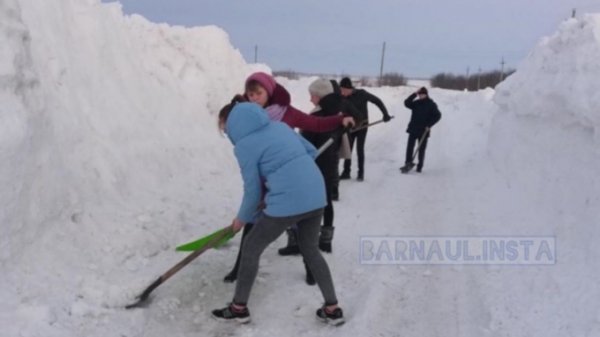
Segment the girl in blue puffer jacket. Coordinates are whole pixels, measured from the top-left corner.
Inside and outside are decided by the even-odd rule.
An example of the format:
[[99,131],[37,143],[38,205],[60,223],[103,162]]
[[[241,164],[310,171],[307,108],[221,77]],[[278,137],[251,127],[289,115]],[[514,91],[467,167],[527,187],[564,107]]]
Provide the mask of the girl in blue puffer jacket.
[[[338,307],[336,295],[328,266],[318,248],[318,241],[323,208],[326,204],[324,183],[322,175],[314,161],[317,151],[311,144],[283,123],[270,121],[265,110],[253,103],[233,103],[224,107],[219,114],[219,126],[227,135],[234,146],[234,152],[240,167],[244,185],[244,194],[238,214],[232,223],[233,231],[238,231],[248,222],[255,222],[254,228],[248,234],[242,246],[241,262],[233,301],[227,307],[213,311],[213,316],[219,319],[246,323],[250,321],[250,315],[246,306],[252,286],[257,274],[260,256],[266,247],[283,233],[289,226],[298,225],[298,243],[306,261],[324,297],[325,303],[317,312],[318,317],[329,324],[338,325],[344,322],[342,310]],[[262,187],[263,182],[266,188],[264,207],[261,207]]]

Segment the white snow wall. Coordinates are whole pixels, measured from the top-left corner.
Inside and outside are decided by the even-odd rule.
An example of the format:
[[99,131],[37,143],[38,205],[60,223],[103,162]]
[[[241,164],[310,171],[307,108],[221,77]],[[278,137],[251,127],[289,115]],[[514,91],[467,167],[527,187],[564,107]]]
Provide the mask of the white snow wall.
[[[525,282],[526,278],[515,278],[514,282],[494,285],[490,291],[501,291],[506,294],[504,301],[514,304],[513,308],[494,308],[492,322],[511,322],[510,327],[524,335],[558,335],[597,336],[600,332],[597,300],[600,295],[598,272],[600,229],[600,181],[598,175],[600,171],[600,14],[565,21],[555,34],[542,40],[512,75],[498,88],[494,100],[500,107],[492,122],[489,149],[494,167],[511,194],[497,206],[513,221],[505,223],[506,234],[533,235],[551,235],[556,237],[557,266],[542,267],[539,274]],[[522,305],[518,294],[526,292],[539,301]],[[511,310],[526,313],[516,320]],[[531,271],[522,269],[520,275],[524,276]],[[530,322],[544,323],[531,326]]]
[[[102,238],[96,235],[107,232],[106,239],[127,226],[120,215],[140,214],[140,222],[148,222],[148,214],[162,205],[184,202],[192,209],[203,188],[202,181],[222,172],[236,172],[236,165],[231,160],[230,147],[216,129],[215,112],[241,88],[244,78],[251,70],[239,52],[232,47],[225,32],[215,27],[187,28],[153,24],[138,16],[124,16],[119,4],[101,4],[99,0],[1,0],[0,5],[0,172],[0,265],[39,245],[47,233],[62,235],[63,241],[73,245],[71,233],[87,233],[90,240],[79,245],[102,244]],[[184,214],[179,214],[181,224],[190,218]],[[196,171],[198,181],[187,179]],[[149,213],[139,209],[144,202]]]

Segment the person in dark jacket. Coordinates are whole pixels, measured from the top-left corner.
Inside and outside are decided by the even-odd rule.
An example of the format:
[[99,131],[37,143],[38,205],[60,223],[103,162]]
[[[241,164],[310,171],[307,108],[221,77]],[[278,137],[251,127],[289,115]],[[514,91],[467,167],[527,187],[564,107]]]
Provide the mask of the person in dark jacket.
[[[406,131],[409,135],[407,144],[405,162],[405,166],[401,168],[402,173],[408,172],[408,168],[414,167],[413,159],[414,147],[417,140],[422,141],[419,148],[418,159],[417,172],[421,172],[423,168],[428,139],[431,133],[430,130],[441,118],[441,113],[438,108],[436,103],[429,97],[427,89],[423,87],[409,96],[404,103],[406,107],[412,111],[411,118]],[[418,96],[417,100],[414,99]]]
[[[331,242],[333,238],[334,226],[333,227],[334,211],[332,200],[334,187],[338,179],[338,167],[339,158],[340,134],[341,130],[337,130],[329,133],[318,133],[307,131],[302,131],[301,134],[303,136],[317,148],[321,148],[330,138],[335,141],[323,152],[317,157],[316,162],[323,175],[325,183],[327,203],[324,210],[323,224],[319,241],[319,246],[322,251],[331,252]],[[311,101],[316,107],[310,115],[323,117],[336,115],[339,114],[342,99],[340,95],[335,93],[332,82],[324,79],[318,79],[310,84],[309,89]]]
[[[383,121],[388,122],[391,118],[384,104],[379,98],[363,89],[358,89],[354,88],[351,81],[348,77],[344,77],[340,82],[341,91],[341,95],[351,102],[364,117],[364,123],[368,123],[368,112],[367,103],[371,102],[379,108],[383,115]],[[364,149],[368,129],[365,128],[350,135],[350,141],[351,149],[354,145],[355,140],[356,142],[357,153],[358,161],[358,170],[357,181],[364,181],[364,162],[365,158]],[[340,179],[350,179],[351,163],[351,159],[344,160],[344,168],[342,174],[340,175]]]

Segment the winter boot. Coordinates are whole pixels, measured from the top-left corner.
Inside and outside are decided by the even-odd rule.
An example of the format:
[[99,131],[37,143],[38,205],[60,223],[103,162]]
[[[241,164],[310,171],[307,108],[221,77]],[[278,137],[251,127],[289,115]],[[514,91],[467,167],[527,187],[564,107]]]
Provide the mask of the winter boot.
[[278,251],[279,255],[285,256],[292,255],[296,255],[300,254],[299,245],[298,247],[297,238],[297,234],[295,230],[289,227],[286,231],[288,236],[288,241],[287,246],[279,249]]
[[339,201],[339,191],[338,186],[333,186],[335,187],[332,187],[331,195],[332,201]]
[[318,309],[316,313],[318,319],[325,323],[335,326],[343,325],[345,322],[342,309],[338,307],[331,311],[327,309],[325,305]]
[[316,284],[316,282],[314,279],[313,275],[305,261],[304,262],[306,273],[306,283],[311,286]]
[[340,180],[349,180],[351,178],[350,175],[350,171],[346,170],[343,170],[343,171],[339,177]]
[[322,225],[319,241],[319,246],[320,250],[324,252],[331,253],[332,251],[332,245],[331,245],[333,237],[335,227],[323,226]]
[[357,177],[357,181],[362,181],[360,182],[364,181],[364,173],[361,171],[359,171]]
[[234,321],[238,323],[244,324],[250,322],[250,314],[248,309],[244,305],[241,309],[234,306],[232,302],[230,305],[222,309],[217,309],[212,311],[212,316],[216,319],[222,321]]
[[407,174],[415,165],[414,163],[407,163],[402,167],[400,169],[401,173]]

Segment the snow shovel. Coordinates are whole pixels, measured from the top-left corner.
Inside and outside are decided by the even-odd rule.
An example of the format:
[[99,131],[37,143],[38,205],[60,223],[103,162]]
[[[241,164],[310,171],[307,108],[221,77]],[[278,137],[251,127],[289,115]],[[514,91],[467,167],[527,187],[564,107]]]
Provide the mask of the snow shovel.
[[163,283],[196,258],[206,251],[219,245],[224,243],[224,240],[227,240],[235,235],[232,226],[228,226],[208,236],[210,239],[202,245],[199,249],[194,251],[162,275],[143,291],[140,295],[136,297],[136,302],[125,306],[126,310],[143,306],[148,298],[151,292]]
[[[335,142],[335,138],[337,137],[341,137],[345,132],[354,133],[356,132],[370,127],[384,122],[384,120],[382,119],[372,123],[366,124],[355,128],[349,129],[345,128],[344,131],[338,134],[332,136],[319,148],[317,153],[317,157],[325,151],[330,146]],[[394,118],[394,116],[390,116],[390,120]]]
[[410,163],[408,163],[404,166],[400,168],[401,173],[405,174],[411,171],[414,167],[415,166],[414,162],[415,158],[419,152],[421,146],[423,142],[428,134],[431,128],[427,128],[424,132],[420,139],[416,149],[414,152]]
[[[357,127],[350,130],[350,133],[354,133],[356,132],[375,125],[385,122],[383,119],[367,124]],[[394,116],[390,116],[390,120],[394,118]]]

